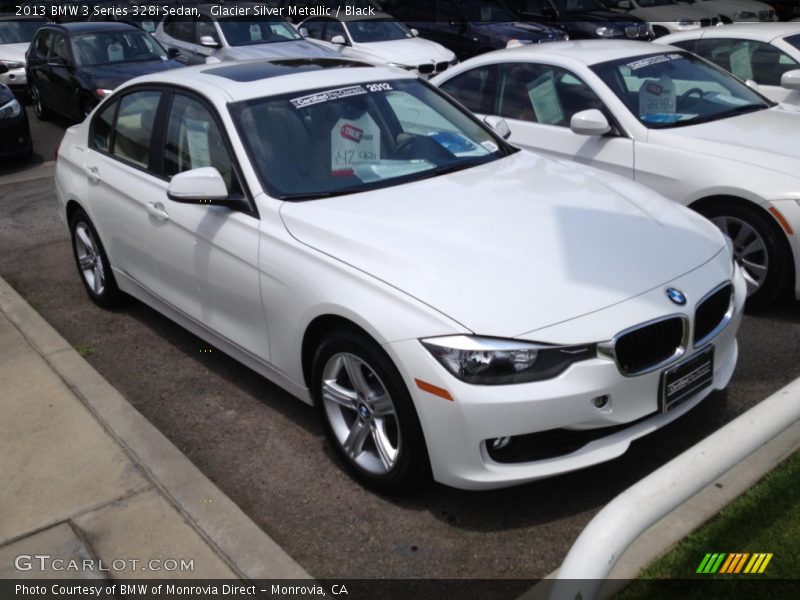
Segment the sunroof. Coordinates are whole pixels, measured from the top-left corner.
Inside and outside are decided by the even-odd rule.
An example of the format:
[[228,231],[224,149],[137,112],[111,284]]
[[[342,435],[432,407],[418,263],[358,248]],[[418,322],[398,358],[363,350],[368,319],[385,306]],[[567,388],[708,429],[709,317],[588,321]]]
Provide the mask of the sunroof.
[[274,77],[332,68],[363,67],[370,67],[370,64],[340,59],[315,58],[307,59],[284,59],[268,61],[256,61],[227,65],[204,70],[204,73],[214,75],[238,82],[251,82]]

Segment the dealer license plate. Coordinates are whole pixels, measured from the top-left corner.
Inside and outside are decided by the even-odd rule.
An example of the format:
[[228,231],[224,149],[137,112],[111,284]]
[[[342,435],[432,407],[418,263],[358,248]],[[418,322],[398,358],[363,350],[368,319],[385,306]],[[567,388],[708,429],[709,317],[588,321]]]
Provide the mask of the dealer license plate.
[[711,384],[713,380],[713,372],[714,350],[713,345],[708,347],[688,360],[662,373],[660,389],[660,405],[662,412],[667,412],[695,393]]

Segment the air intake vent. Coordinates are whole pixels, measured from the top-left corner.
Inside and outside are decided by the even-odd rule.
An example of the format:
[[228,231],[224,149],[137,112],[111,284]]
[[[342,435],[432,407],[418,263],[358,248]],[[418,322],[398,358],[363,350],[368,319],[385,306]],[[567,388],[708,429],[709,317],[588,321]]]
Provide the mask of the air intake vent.
[[666,319],[643,325],[635,329],[627,331],[616,340],[615,347],[615,355],[618,367],[623,374],[628,376],[643,373],[659,366],[670,359],[680,354],[685,350],[683,341],[684,337],[684,320],[680,317],[671,317]]
[[732,285],[727,283],[704,299],[699,305],[695,313],[694,346],[700,346],[716,334],[726,323],[729,318],[733,291]]

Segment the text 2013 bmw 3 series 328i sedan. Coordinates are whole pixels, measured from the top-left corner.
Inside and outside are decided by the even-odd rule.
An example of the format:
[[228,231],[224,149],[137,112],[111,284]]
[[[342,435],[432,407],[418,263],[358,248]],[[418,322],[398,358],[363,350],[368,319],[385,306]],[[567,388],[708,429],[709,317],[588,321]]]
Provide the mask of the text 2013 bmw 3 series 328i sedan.
[[68,130],[60,149],[56,178],[60,214],[69,225],[78,272],[92,301],[108,307],[124,292],[139,298],[305,401],[316,405],[331,444],[353,476],[374,489],[400,492],[432,477],[451,486],[474,489],[507,486],[585,467],[622,455],[633,440],[679,417],[729,381],[737,360],[736,334],[746,293],[744,279],[721,232],[704,218],[629,181],[515,149],[442,94],[406,72],[335,59],[308,59],[207,65],[139,78],[115,90],[84,123]]

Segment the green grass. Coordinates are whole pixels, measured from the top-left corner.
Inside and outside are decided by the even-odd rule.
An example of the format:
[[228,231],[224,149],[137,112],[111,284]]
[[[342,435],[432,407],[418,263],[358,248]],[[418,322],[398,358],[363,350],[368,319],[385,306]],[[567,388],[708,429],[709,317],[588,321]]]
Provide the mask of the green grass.
[[[745,587],[747,598],[763,598],[773,600],[780,596],[774,580],[795,579],[797,583],[781,583],[797,590],[800,585],[800,548],[800,452],[796,452],[757,484],[723,510],[699,530],[688,537],[667,554],[645,570],[635,582],[616,597],[622,600],[673,596],[677,591],[677,583],[670,585],[646,580],[683,580],[689,593],[680,597],[709,597],[709,584],[713,585],[715,597],[741,597]],[[772,559],[763,574],[697,574],[696,570],[706,554],[716,552],[774,553]],[[773,580],[772,584],[764,584],[765,579]],[[692,595],[691,590],[697,590],[697,595]]]
[[89,355],[94,353],[94,349],[89,345],[84,343],[80,343],[74,346],[75,350],[84,358]]

